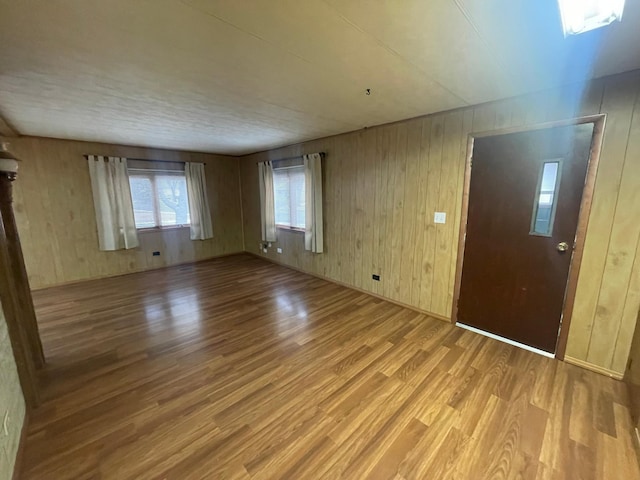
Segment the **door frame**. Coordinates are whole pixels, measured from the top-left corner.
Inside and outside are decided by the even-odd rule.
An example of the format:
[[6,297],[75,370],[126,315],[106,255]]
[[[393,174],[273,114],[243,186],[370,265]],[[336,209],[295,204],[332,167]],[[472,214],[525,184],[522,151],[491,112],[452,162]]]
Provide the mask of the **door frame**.
[[471,164],[473,155],[474,139],[507,134],[533,131],[550,128],[590,123],[594,123],[594,129],[586,177],[581,201],[575,242],[568,277],[564,303],[561,316],[561,324],[555,354],[555,359],[564,360],[570,324],[573,311],[578,279],[584,248],[586,234],[591,208],[596,177],[602,146],[606,121],[606,114],[598,114],[576,118],[523,126],[470,133],[467,140],[467,154],[465,164],[464,182],[459,233],[451,323],[457,324],[458,303],[462,276],[469,202],[469,193],[471,177]]

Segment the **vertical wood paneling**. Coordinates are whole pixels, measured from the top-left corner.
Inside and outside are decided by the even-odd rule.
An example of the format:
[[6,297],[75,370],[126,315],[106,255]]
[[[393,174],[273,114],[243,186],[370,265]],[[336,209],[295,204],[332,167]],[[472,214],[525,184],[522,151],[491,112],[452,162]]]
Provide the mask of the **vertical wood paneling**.
[[[325,221],[329,220],[335,224],[335,240],[332,245],[325,242],[325,247],[333,265],[333,278],[339,280],[342,278],[342,258],[344,238],[342,224],[342,214],[344,207],[342,197],[342,182],[340,181],[345,155],[343,137],[337,137],[334,142],[334,150],[330,151],[337,159],[330,168],[322,170],[327,174],[331,174],[331,177],[325,176],[325,185],[334,185],[335,198],[334,201],[336,206],[334,219],[330,220],[325,216]],[[285,260],[289,256],[289,252],[285,251],[284,256]],[[325,166],[329,164],[325,161]]]
[[[11,152],[22,160],[19,179],[15,182],[15,210],[31,286],[36,288],[100,277],[116,275],[202,259],[243,250],[242,228],[240,210],[238,166],[236,158],[203,154],[50,139],[24,137],[8,139]],[[83,155],[88,153],[168,160],[206,162],[207,183],[214,228],[214,238],[206,241],[190,241],[188,228],[139,234],[141,247],[127,251],[99,252],[94,210],[88,169]],[[156,249],[162,253],[158,258],[151,255]]]
[[404,191],[405,193],[407,155],[408,123],[404,122],[397,125],[398,133],[395,156],[395,167],[393,189],[393,206],[391,218],[392,229],[390,232],[390,246],[391,264],[390,268],[392,272],[400,272],[400,275],[396,273],[387,276],[382,280],[390,287],[387,295],[398,300],[401,298],[400,291],[403,286],[401,278],[401,266],[403,262],[402,254],[403,226],[405,218]]
[[[388,171],[386,184],[387,188],[386,196],[385,221],[385,233],[383,246],[382,250],[384,258],[384,267],[381,274],[382,294],[387,297],[392,298],[393,293],[390,279],[393,275],[392,252],[393,247],[392,240],[394,235],[394,218],[395,210],[394,206],[395,184],[395,180],[397,173],[397,161],[396,154],[398,134],[398,125],[392,125],[387,129],[387,136],[385,144],[386,149],[383,157],[388,166]],[[395,223],[397,226],[397,219],[395,219]]]
[[401,248],[400,287],[398,293],[398,298],[402,303],[411,304],[412,290],[408,280],[413,280],[413,262],[405,260],[414,257],[417,234],[417,228],[420,224],[419,206],[418,202],[419,178],[420,150],[422,130],[422,120],[418,119],[408,123],[405,186],[404,190],[403,211],[404,216]]
[[[468,151],[468,147],[469,135],[472,131],[473,117],[473,111],[469,109],[464,111],[461,137],[459,142],[458,151],[458,158],[463,160],[457,161],[456,184],[455,204],[453,207],[454,219],[452,227],[453,229],[452,251],[450,259],[450,266],[449,293],[451,300],[448,307],[452,309],[453,295],[455,287],[457,260],[457,249],[459,245],[459,238],[462,209],[464,186],[465,168]],[[445,315],[449,318],[451,310]]]
[[419,143],[419,149],[416,153],[418,156],[418,170],[416,174],[418,178],[417,193],[416,201],[417,205],[417,216],[416,218],[414,248],[412,257],[412,281],[410,286],[411,294],[411,298],[408,304],[413,305],[420,305],[421,292],[421,284],[423,280],[424,257],[425,237],[423,230],[427,224],[427,219],[429,214],[426,203],[428,178],[429,156],[429,142],[431,127],[431,118],[428,117],[421,120],[421,125]]
[[427,189],[425,201],[426,208],[425,223],[425,236],[423,240],[423,255],[421,260],[423,267],[423,276],[422,280],[419,307],[427,311],[431,311],[432,294],[435,272],[436,226],[433,222],[433,216],[437,208],[437,203],[439,195],[441,162],[443,122],[443,115],[433,116],[430,128],[428,161],[427,178]]
[[26,409],[25,401],[21,387],[16,363],[8,332],[2,304],[0,307],[0,386],[0,407],[3,413],[8,415],[8,421],[3,425],[2,438],[0,445],[0,478],[13,479],[14,464],[19,447]]
[[[629,285],[620,320],[620,329],[617,338],[613,359],[611,365],[611,369],[617,371],[622,372],[627,364],[628,353],[631,346],[632,338],[637,327],[637,320],[640,315],[640,238],[636,247],[635,258],[632,269]],[[638,361],[640,364],[640,357]]]
[[[384,134],[383,129],[376,129],[376,136],[377,177],[376,199],[375,202],[376,206],[374,224],[373,252],[374,256],[374,261],[376,266],[375,273],[380,274],[384,271],[384,244],[383,240],[385,236],[387,225],[386,205],[387,191],[387,181],[389,169],[389,163],[385,155],[386,142],[387,138]],[[382,285],[377,281],[373,281],[373,292],[379,295],[383,293]]]
[[373,226],[375,222],[375,207],[377,174],[376,170],[377,166],[376,157],[376,132],[372,130],[365,130],[363,133],[364,138],[363,153],[363,161],[361,165],[360,174],[362,177],[360,180],[364,223],[362,233],[362,251],[361,266],[362,272],[361,287],[370,291],[373,287],[372,273],[375,273],[375,266],[373,260],[374,237],[373,232]]
[[[577,289],[573,317],[588,320],[572,326],[566,355],[581,359],[602,359],[601,354],[589,354],[592,334],[595,326],[596,316],[606,315],[607,305],[600,305],[600,292],[609,248],[609,244],[622,174],[634,103],[637,78],[633,75],[612,78],[605,87],[601,111],[608,114],[600,160],[600,164],[595,186],[580,275]],[[594,346],[595,352],[602,352],[598,337]],[[615,343],[607,345],[602,342],[604,348],[613,350]],[[610,326],[604,325],[600,328],[606,329]]]
[[343,137],[341,141],[346,154],[342,163],[341,170],[341,174],[338,181],[342,181],[341,198],[342,238],[340,251],[342,260],[342,267],[340,270],[342,281],[351,285],[354,285],[354,251],[355,247],[354,242],[353,208],[355,196],[355,167],[354,163],[355,151],[355,142],[349,141]]
[[438,203],[438,210],[447,213],[448,217],[446,223],[436,225],[436,247],[434,261],[434,271],[439,273],[434,278],[434,287],[432,293],[432,312],[445,317],[451,313],[452,291],[453,286],[450,282],[451,266],[451,260],[453,253],[457,248],[457,244],[453,244],[455,223],[455,214],[452,207],[457,204],[456,200],[459,170],[460,142],[463,137],[462,132],[463,111],[456,111],[446,115],[444,127],[444,141]]
[[[468,134],[518,126],[530,125],[603,112],[608,116],[566,355],[619,373],[623,371],[629,350],[630,338],[640,306],[640,262],[637,258],[640,235],[640,177],[637,91],[640,84],[640,71],[591,82],[378,127],[299,145],[305,153],[326,150],[325,171],[326,211],[325,254],[315,256],[303,250],[301,234],[282,231],[278,243],[265,255],[286,264],[298,267],[302,258],[310,271],[442,316],[451,315],[462,193]],[[268,158],[281,158],[292,154],[292,148],[286,148],[252,155],[240,160],[246,249],[258,254],[259,230],[259,206],[255,161]],[[433,222],[434,211],[447,212],[447,224],[435,226]],[[381,282],[370,281],[371,272],[381,274]],[[286,246],[282,256],[274,252],[277,245]]]
[[354,215],[353,233],[354,233],[353,245],[354,253],[354,285],[359,288],[363,288],[363,280],[364,276],[363,267],[363,252],[365,215],[365,204],[366,200],[365,185],[366,170],[367,170],[364,148],[364,144],[363,137],[366,132],[362,131],[356,136],[355,151],[353,152],[355,169],[355,181],[351,184],[354,189],[354,207],[352,211]]
[[[629,355],[628,365],[626,369],[624,379],[627,384],[630,400],[630,411],[634,425],[640,429],[640,328],[636,327],[629,336],[632,337]],[[636,321],[640,322],[640,313]],[[635,258],[638,262],[638,257]]]
[[[594,324],[588,361],[597,364],[611,364],[613,369],[625,369],[626,358],[617,358],[614,363],[614,351],[608,346],[616,343],[616,350],[628,351],[633,331],[624,331],[625,322],[620,320],[623,316],[628,294],[632,292],[635,286],[631,280],[640,234],[640,217],[635,209],[629,207],[640,205],[640,106],[636,90],[635,108],[632,120],[615,212],[611,231],[611,235]],[[625,294],[628,285],[630,290]],[[638,304],[630,298],[633,304]]]
[[[329,230],[325,230],[325,237],[337,239],[341,237],[341,230],[340,217],[339,213],[341,209],[340,182],[328,182],[326,178],[336,178],[339,173],[340,163],[336,162],[329,164],[325,162],[323,186],[328,195],[333,195],[330,208],[324,219],[326,225]],[[329,260],[325,269],[327,277],[336,278],[339,274],[339,269],[337,263],[339,253],[337,249],[337,243],[331,245],[326,245],[325,249]],[[337,154],[336,146],[337,140],[334,137],[327,142],[326,154],[328,155]]]

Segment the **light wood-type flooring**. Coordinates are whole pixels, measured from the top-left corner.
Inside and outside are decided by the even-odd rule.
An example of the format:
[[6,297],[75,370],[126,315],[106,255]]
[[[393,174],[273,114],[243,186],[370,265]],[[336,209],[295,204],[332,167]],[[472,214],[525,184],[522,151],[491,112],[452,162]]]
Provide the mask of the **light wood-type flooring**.
[[22,479],[340,479],[639,479],[626,392],[623,383],[489,339],[370,296],[244,254],[194,264],[38,291],[34,294],[48,363],[44,378],[45,404],[31,415],[22,469]]

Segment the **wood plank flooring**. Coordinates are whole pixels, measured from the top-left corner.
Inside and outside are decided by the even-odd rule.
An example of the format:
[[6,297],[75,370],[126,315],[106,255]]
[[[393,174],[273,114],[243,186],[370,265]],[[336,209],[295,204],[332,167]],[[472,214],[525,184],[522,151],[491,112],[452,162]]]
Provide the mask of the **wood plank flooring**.
[[245,255],[34,292],[48,365],[43,377],[45,402],[31,417],[23,462],[22,479],[374,479],[640,479],[634,451],[627,393],[620,382],[501,343],[367,295]]

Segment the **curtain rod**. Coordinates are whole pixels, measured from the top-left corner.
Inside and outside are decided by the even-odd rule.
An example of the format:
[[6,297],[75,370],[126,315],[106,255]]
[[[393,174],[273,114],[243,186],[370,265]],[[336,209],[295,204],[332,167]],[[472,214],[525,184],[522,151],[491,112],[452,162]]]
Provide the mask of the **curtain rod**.
[[[280,162],[292,160],[302,159],[304,155],[298,155],[300,156],[296,156],[283,158],[272,160],[268,160],[266,161],[276,162]],[[326,155],[325,152],[319,152],[320,156],[324,159]],[[264,162],[256,162],[256,164],[262,163]]]
[[[136,158],[124,157],[128,160],[136,161],[153,162],[174,163],[188,163],[188,162],[181,160],[164,160],[146,159]],[[94,155],[84,154],[83,156],[84,158],[88,158],[90,156],[96,156],[98,155]],[[192,162],[195,163],[201,163],[205,165],[208,163],[204,162]]]

